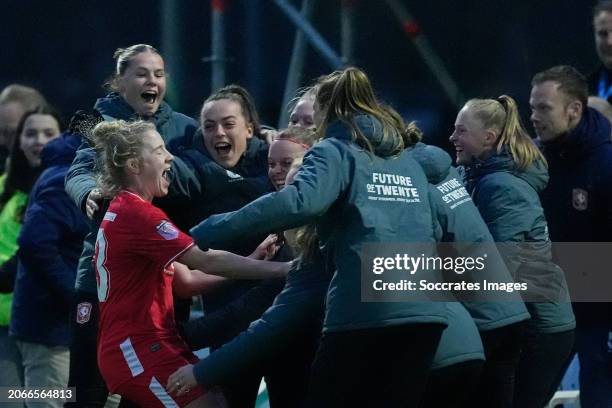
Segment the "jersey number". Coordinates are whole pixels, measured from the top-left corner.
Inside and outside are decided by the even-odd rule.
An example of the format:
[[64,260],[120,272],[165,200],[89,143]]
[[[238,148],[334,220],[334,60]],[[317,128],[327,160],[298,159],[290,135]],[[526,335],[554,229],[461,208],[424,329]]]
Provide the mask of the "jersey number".
[[96,251],[97,255],[96,260],[97,284],[97,293],[99,302],[104,302],[108,297],[110,285],[109,281],[110,277],[109,273],[105,265],[107,249],[107,242],[104,234],[104,230],[100,228],[97,235],[96,246]]

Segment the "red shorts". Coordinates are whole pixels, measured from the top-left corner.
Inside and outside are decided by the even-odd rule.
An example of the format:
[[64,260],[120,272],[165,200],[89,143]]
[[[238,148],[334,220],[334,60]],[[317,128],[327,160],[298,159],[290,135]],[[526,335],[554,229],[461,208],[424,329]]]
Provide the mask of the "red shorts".
[[[108,384],[120,379],[113,375],[122,373],[123,380],[112,391],[143,407],[162,407],[175,406],[184,407],[205,393],[204,389],[199,386],[194,387],[187,393],[179,397],[169,394],[165,388],[169,376],[179,368],[187,364],[194,364],[199,360],[180,339],[168,339],[151,342],[140,342],[136,345],[125,346],[121,351],[123,362],[111,370],[108,364],[102,364],[107,369],[101,369],[103,376]],[[130,375],[126,376],[122,366],[128,369],[133,370]],[[109,373],[112,378],[107,378]]]

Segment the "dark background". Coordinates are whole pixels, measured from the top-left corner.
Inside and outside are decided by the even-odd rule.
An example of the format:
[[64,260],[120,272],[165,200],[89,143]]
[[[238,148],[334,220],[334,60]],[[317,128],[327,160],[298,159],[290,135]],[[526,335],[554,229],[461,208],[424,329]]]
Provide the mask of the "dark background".
[[[537,72],[557,64],[570,64],[588,74],[598,61],[594,50],[591,15],[595,1],[563,0],[464,0],[453,1],[443,0],[415,1],[403,0],[466,97],[494,97],[504,93],[513,96],[520,105],[524,119],[528,119],[528,99],[531,77]],[[76,0],[70,1],[2,0],[0,18],[0,40],[1,44],[0,87],[16,81],[36,87],[68,117],[75,109],[92,107],[95,99],[105,93],[101,86],[114,69],[113,51],[117,48],[143,42],[156,46],[164,56],[169,51],[161,48],[163,0]],[[355,63],[369,74],[381,98],[395,107],[408,119],[417,119],[424,130],[428,141],[448,147],[445,140],[450,133],[458,108],[451,103],[383,0],[355,0]],[[254,95],[264,122],[276,126],[295,32],[295,28],[271,0],[231,0],[226,11],[226,53],[230,60],[226,80],[246,86]],[[172,50],[179,57],[180,65],[167,66],[173,88],[168,100],[176,110],[195,116],[203,99],[210,93],[210,65],[201,59],[210,55],[210,0],[176,0],[178,17],[176,24],[180,47]],[[318,0],[313,24],[338,53],[340,48],[340,0]],[[323,59],[309,47],[303,85],[313,78],[332,71]],[[292,4],[299,8],[301,1],[293,0]]]

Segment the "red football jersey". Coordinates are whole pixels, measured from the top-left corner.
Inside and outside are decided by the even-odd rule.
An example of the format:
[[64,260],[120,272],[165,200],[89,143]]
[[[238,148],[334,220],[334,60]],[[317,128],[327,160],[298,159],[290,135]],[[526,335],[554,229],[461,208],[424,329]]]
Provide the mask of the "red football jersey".
[[193,245],[193,240],[172,224],[164,212],[132,192],[122,191],[112,201],[98,232],[94,258],[100,308],[100,320],[98,342],[98,359],[99,367],[110,391],[164,359],[165,349],[169,343],[177,354],[190,353],[186,344],[179,338],[174,319],[172,288],[173,272],[172,262]]

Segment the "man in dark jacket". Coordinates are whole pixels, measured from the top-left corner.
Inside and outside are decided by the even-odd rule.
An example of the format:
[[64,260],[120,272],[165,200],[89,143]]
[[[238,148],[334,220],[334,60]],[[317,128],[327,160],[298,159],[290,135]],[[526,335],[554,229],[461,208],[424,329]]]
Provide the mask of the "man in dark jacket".
[[[548,162],[550,179],[547,189],[542,193],[542,202],[550,229],[550,237],[553,242],[612,242],[612,143],[610,139],[610,124],[599,112],[587,107],[588,86],[585,78],[574,68],[567,66],[557,66],[536,74],[533,79],[530,103],[532,111],[531,120],[542,145],[542,150]],[[576,348],[580,361],[581,402],[583,407],[612,407],[612,373],[610,369],[612,354],[608,341],[612,325],[611,303],[573,303],[577,322],[576,337]],[[608,274],[609,265],[602,265],[592,274]],[[561,265],[571,275],[586,271],[574,271],[561,261]],[[612,67],[612,52],[609,57]]]

